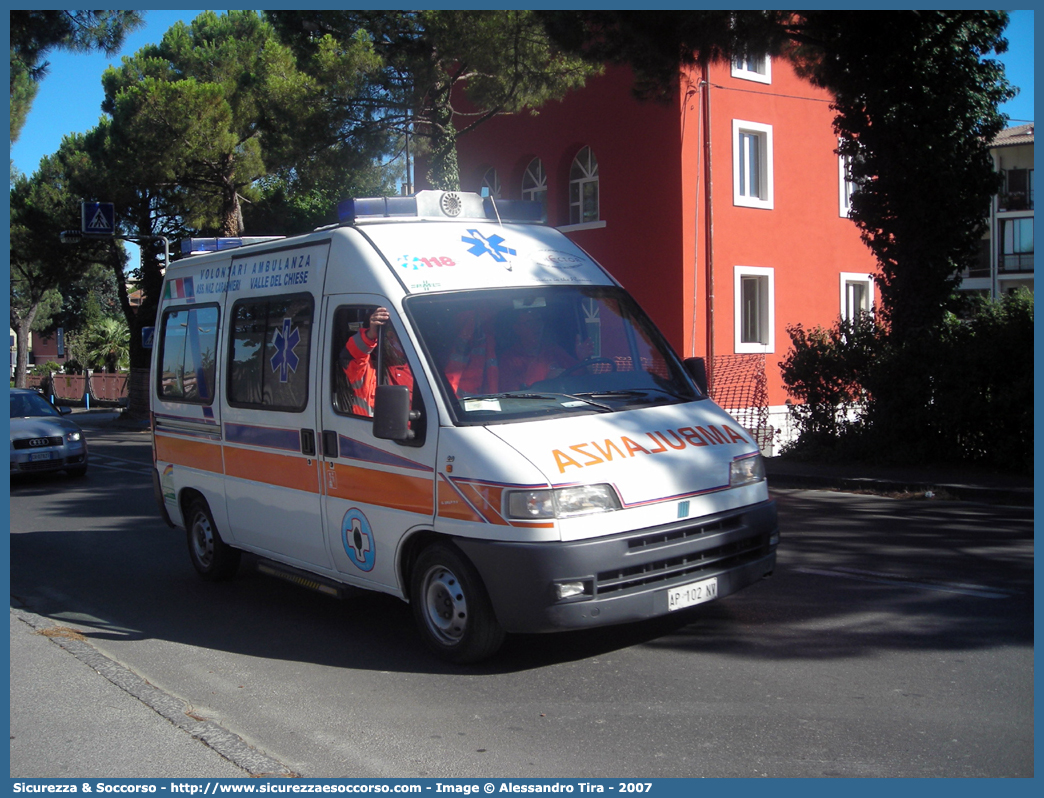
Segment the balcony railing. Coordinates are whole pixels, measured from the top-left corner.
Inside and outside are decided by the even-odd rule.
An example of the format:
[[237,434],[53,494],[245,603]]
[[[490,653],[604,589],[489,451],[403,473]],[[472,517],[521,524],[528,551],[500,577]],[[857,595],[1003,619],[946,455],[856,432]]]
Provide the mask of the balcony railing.
[[1030,210],[1034,210],[1034,201],[1033,192],[1026,192],[1011,192],[998,195],[998,208],[999,212]]
[[1004,273],[1034,272],[1033,259],[1033,252],[1029,253],[1009,254],[1002,255],[999,272]]

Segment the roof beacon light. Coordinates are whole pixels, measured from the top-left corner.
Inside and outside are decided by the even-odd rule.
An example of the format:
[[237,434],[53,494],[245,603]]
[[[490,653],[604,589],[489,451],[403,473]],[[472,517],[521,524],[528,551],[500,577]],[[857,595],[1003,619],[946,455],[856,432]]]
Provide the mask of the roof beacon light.
[[518,200],[497,200],[495,206],[493,199],[471,192],[420,191],[415,196],[351,199],[341,202],[338,207],[338,216],[341,225],[353,225],[386,220],[403,220],[408,218],[430,220],[493,221],[539,223],[544,220],[543,206],[541,202]]
[[206,238],[190,238],[181,240],[181,255],[188,255],[222,251],[281,239],[285,236],[257,236],[255,237],[228,237]]

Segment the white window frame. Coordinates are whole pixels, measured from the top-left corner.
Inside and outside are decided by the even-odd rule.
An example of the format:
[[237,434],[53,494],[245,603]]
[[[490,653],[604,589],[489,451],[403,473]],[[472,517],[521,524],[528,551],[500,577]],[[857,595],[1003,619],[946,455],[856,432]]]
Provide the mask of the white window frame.
[[[597,158],[589,146],[584,146],[579,150],[571,163],[568,200],[569,212],[569,226],[575,228],[580,225],[594,225],[601,221],[600,208],[600,178]],[[593,184],[595,189],[596,200],[595,219],[584,219],[584,188]],[[579,166],[582,176],[578,178],[573,177],[574,168]],[[578,201],[573,203],[573,189],[576,185]],[[580,158],[586,153],[589,157],[585,161]],[[593,161],[593,169],[590,167]],[[574,208],[576,213],[574,218]]]
[[849,218],[851,211],[851,196],[857,188],[857,184],[850,179],[850,164],[853,157],[845,155],[838,155],[839,216],[843,218]]
[[874,291],[874,281],[872,275],[861,273],[840,272],[839,277],[840,286],[839,307],[839,315],[846,321],[852,321],[848,306],[848,287],[852,284],[865,284],[865,294],[866,306],[861,309],[873,313],[875,300]]
[[[774,206],[773,129],[771,125],[744,120],[734,119],[732,123],[734,205],[771,210]],[[749,144],[756,141],[758,166],[757,185],[753,186],[754,192],[750,191],[750,181],[747,177],[749,160]]]
[[540,158],[533,158],[528,165],[522,178],[521,199],[526,200],[543,202],[546,208],[546,196],[548,188],[547,173]]
[[493,167],[489,167],[483,174],[482,183],[481,187],[489,189],[490,196],[494,199],[501,199],[501,186],[497,170]]
[[[735,78],[767,84],[771,84],[771,57],[766,54],[761,56],[751,55],[735,56],[731,63],[731,75]],[[751,63],[760,58],[763,71],[749,68]]]
[[[775,352],[774,283],[774,269],[764,267],[734,266],[734,289],[735,353],[740,354],[749,353],[756,354],[763,353],[767,354]],[[758,336],[760,340],[755,342],[743,342],[743,335],[745,323],[743,287],[744,278],[757,278],[759,287],[758,306]]]

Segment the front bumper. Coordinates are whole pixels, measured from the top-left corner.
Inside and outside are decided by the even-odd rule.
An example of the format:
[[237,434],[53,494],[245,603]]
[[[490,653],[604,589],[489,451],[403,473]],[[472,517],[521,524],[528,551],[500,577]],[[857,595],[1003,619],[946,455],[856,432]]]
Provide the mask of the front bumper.
[[31,459],[30,450],[11,452],[11,474],[31,473],[61,470],[70,467],[78,467],[87,463],[87,451],[85,447],[76,450],[68,449],[50,451],[49,459],[35,460]]
[[[771,573],[775,566],[778,525],[775,502],[771,500],[744,508],[669,525],[584,541],[527,544],[458,538],[454,540],[480,572],[499,622],[508,632],[531,633],[625,623],[668,614],[666,589],[717,576],[719,598],[737,591]],[[554,582],[583,581],[590,585],[590,594],[558,601],[554,592]]]

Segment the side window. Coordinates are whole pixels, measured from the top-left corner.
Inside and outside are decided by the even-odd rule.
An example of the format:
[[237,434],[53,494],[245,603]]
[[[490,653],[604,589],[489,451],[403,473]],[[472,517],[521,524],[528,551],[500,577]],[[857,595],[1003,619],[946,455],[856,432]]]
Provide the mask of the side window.
[[236,302],[233,308],[229,364],[228,397],[231,406],[250,407],[301,413],[308,404],[308,370],[313,312],[313,301],[310,294],[274,296]]
[[847,321],[855,321],[863,313],[873,312],[873,278],[867,274],[841,272],[840,277],[840,304],[842,318]]
[[768,84],[771,84],[771,59],[766,55],[756,55],[744,54],[735,57],[732,62],[731,77]]
[[491,167],[485,171],[482,181],[482,188],[488,189],[489,195],[494,199],[501,199],[501,184],[496,169]]
[[598,163],[590,147],[584,147],[576,156],[571,166],[569,192],[570,224],[577,224],[593,222],[600,220],[599,201],[599,182]]
[[164,312],[161,323],[160,354],[160,370],[157,387],[158,395],[165,400],[210,405],[214,400],[219,312],[217,306],[175,308]]
[[1001,271],[1010,272],[1028,270],[1032,269],[1034,249],[1033,238],[1033,228],[1034,220],[1032,216],[1016,218],[1001,219],[1001,242],[1002,248],[1000,266]]
[[773,147],[771,126],[758,123],[739,120],[733,120],[733,155],[734,205],[768,209],[773,209]]
[[850,217],[852,196],[858,189],[858,185],[851,174],[854,161],[853,155],[838,155],[839,201],[839,216],[846,218]]
[[539,158],[535,158],[529,164],[523,176],[521,195],[523,200],[538,201],[543,204],[546,217],[547,201],[547,192],[548,188],[547,175],[542,162]]
[[[334,316],[331,365],[332,369],[332,403],[336,413],[368,419],[372,416],[374,395],[377,385],[405,385],[410,389],[415,410],[420,399],[413,390],[413,374],[393,323],[380,324],[381,334],[377,333],[378,325],[370,323],[371,316],[379,309],[374,305],[338,307]],[[378,349],[378,340],[383,342],[382,348]]]
[[735,270],[734,296],[735,300],[735,353],[770,353],[774,351],[774,269],[768,268],[737,266]]

